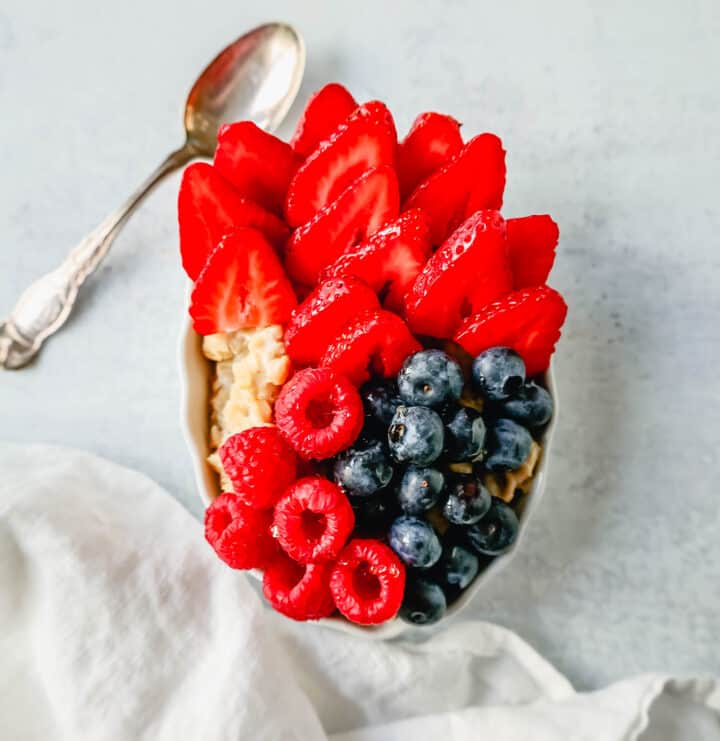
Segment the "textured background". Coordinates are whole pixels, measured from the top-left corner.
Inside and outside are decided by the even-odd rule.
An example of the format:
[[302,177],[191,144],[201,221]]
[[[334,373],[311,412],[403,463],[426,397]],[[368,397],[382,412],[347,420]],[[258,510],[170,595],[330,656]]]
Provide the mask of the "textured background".
[[[223,44],[260,21],[283,18],[296,24],[306,38],[310,57],[303,95],[331,78],[388,101],[403,132],[417,112],[428,109],[451,112],[464,122],[466,134],[489,129],[502,135],[509,153],[506,215],[551,211],[561,226],[560,258],[550,281],[567,296],[571,311],[556,362],[562,405],[549,488],[519,556],[471,607],[473,614],[514,628],[585,689],[640,670],[720,671],[719,457],[720,265],[718,182],[720,171],[720,6],[715,2],[415,2],[198,2],[128,0],[116,3],[3,0],[0,17],[0,315],[9,309],[23,286],[60,260],[68,248],[118,203],[180,139],[181,103],[195,75]],[[164,184],[123,231],[107,263],[89,283],[73,319],[30,370],[0,375],[0,435],[8,440],[53,442],[83,447],[150,474],[196,512],[200,512],[179,427],[176,337],[183,313],[184,284],[176,254],[175,179]]]

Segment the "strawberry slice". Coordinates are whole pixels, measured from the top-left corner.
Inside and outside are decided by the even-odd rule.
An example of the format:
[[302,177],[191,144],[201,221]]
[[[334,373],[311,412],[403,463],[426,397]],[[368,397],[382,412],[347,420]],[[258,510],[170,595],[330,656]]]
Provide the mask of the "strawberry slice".
[[417,334],[449,339],[464,317],[474,313],[486,304],[512,291],[512,280],[507,253],[504,220],[498,211],[478,211],[461,225],[432,256],[405,297],[405,315],[412,330]]
[[368,171],[353,183],[333,202],[324,208],[309,222],[295,231],[287,246],[286,255],[286,267],[292,278],[300,284],[314,285],[322,269],[331,263],[346,250],[374,233],[387,221],[396,217],[399,210],[399,197],[397,180],[394,170],[388,165]]
[[253,227],[261,231],[274,246],[281,247],[288,236],[288,229],[280,219],[254,203],[245,199],[207,163],[199,162],[188,166],[184,171],[178,197],[178,215],[182,264],[189,277],[194,281],[203,268],[210,253],[227,233],[240,226]]
[[295,175],[289,186],[285,207],[286,221],[294,227],[307,223],[319,211],[334,200],[351,184],[367,170],[384,165],[395,165],[396,133],[392,116],[385,105],[375,100],[360,106],[308,158]]
[[523,357],[528,377],[540,373],[547,369],[567,313],[566,303],[558,292],[546,285],[516,291],[503,298],[486,306],[477,315],[467,318],[461,325],[453,339],[473,356],[494,346],[510,346]]
[[195,330],[202,335],[287,323],[296,302],[295,295],[275,251],[259,231],[247,228],[239,228],[223,238],[210,255],[194,286],[191,296],[190,312]]
[[424,213],[418,209],[412,209],[386,225],[366,241],[346,251],[323,272],[323,279],[345,276],[353,276],[362,280],[380,294],[385,294],[383,306],[399,313],[402,309],[404,296],[415,280],[425,264],[430,253],[429,231]]
[[408,356],[420,350],[421,346],[412,335],[403,320],[395,314],[387,311],[367,309],[356,314],[344,328],[337,338],[328,347],[321,360],[321,366],[328,367],[345,376],[358,387],[368,380],[371,374],[387,378],[395,376]]
[[500,139],[494,135],[485,133],[473,138],[442,167],[417,186],[403,206],[403,211],[416,206],[425,210],[429,219],[432,244],[440,244],[457,226],[461,221],[475,211],[482,209],[500,210],[502,203],[505,180],[505,153]]
[[425,112],[416,117],[408,134],[398,147],[397,162],[398,176],[402,197],[406,198],[418,184],[443,165],[462,148],[463,144],[459,122],[450,116],[434,112]]
[[218,144],[214,159],[214,165],[218,172],[237,188],[240,195],[256,202],[267,209],[281,213],[288,185],[299,165],[301,160],[287,143],[264,131],[251,121],[243,121],[236,123],[223,125],[218,132]]
[[380,309],[379,302],[373,290],[365,284],[351,277],[339,277],[320,284],[294,311],[286,329],[284,340],[287,353],[296,366],[317,365],[324,351],[350,319],[359,312],[366,309]]
[[559,236],[558,226],[549,215],[534,215],[525,217],[510,219],[506,221],[508,251],[515,289],[542,285],[546,282],[555,259],[555,251]]
[[303,158],[311,154],[319,145],[323,141],[328,138],[343,121],[356,109],[358,104],[346,88],[337,83],[329,83],[311,96],[298,123],[294,134],[290,142],[291,147]]

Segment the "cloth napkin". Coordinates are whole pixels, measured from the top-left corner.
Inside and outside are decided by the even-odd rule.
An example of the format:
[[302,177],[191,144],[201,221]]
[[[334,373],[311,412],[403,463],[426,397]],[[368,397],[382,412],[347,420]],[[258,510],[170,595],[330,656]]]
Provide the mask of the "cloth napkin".
[[0,446],[0,740],[11,741],[70,739],[74,741],[236,741],[321,740],[344,741],[581,740],[586,741],[720,739],[720,685],[713,679],[642,675],[592,693],[576,693],[564,677],[512,632],[488,623],[467,622],[385,643],[316,626],[295,624],[266,610],[248,578],[221,565],[204,541],[200,524],[167,493],[143,475],[82,452],[57,448]]

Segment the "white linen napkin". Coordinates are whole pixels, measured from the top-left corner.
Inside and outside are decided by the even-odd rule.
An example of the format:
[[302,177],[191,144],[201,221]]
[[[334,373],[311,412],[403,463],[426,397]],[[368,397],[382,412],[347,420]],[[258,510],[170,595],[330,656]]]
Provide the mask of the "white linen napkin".
[[720,684],[714,679],[643,675],[592,693],[575,693],[568,681],[512,632],[487,623],[468,622],[386,644],[311,625],[297,625],[267,611],[244,575],[221,565],[204,541],[200,524],[169,495],[145,476],[82,452],[58,448],[0,445],[0,740],[11,741],[70,739],[74,741],[230,741],[316,741],[458,741],[485,738],[495,741],[579,739],[586,741],[720,739]]

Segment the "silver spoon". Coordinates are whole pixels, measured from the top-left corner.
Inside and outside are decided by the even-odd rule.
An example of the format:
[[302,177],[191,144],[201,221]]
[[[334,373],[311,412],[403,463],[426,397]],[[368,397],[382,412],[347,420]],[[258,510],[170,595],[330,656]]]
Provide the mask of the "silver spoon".
[[222,122],[249,119],[268,131],[276,129],[287,113],[298,91],[305,67],[305,44],[296,30],[287,24],[271,23],[257,28],[241,37],[227,47],[213,60],[196,81],[187,98],[184,119],[186,141],[182,147],[168,156],[121,208],[112,213],[71,251],[59,267],[37,280],[24,291],[7,320],[0,324],[0,368],[15,369],[23,367],[38,353],[44,341],[64,324],[72,310],[82,283],[101,263],[125,221],[150,191],[167,175],[198,157],[211,158],[215,152],[217,131]]

